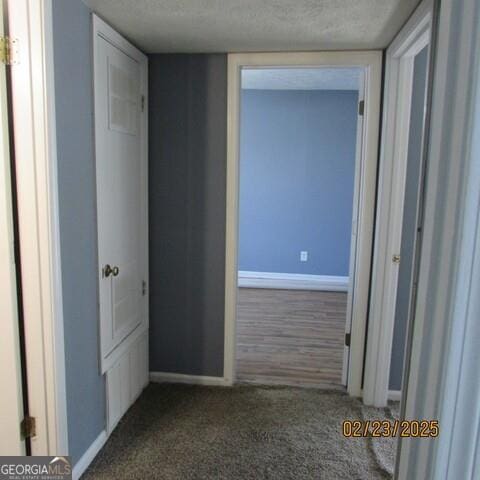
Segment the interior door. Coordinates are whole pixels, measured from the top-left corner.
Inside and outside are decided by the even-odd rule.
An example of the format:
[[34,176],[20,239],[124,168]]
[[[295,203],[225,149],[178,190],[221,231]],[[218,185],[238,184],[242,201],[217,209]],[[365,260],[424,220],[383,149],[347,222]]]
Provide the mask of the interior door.
[[146,137],[144,130],[147,122],[143,121],[144,83],[146,76],[146,61],[141,53],[135,51],[133,56],[108,38],[98,35],[95,39],[95,117],[97,205],[99,280],[102,365],[102,371],[106,371],[119,355],[113,354],[131,334],[146,323],[146,226],[146,171],[145,150],[142,143]]
[[[0,63],[0,213],[0,283],[2,291],[2,298],[0,302],[0,383],[2,390],[0,397],[0,455],[25,455],[25,441],[21,438],[20,429],[20,424],[23,418],[23,398],[20,351],[19,328],[17,310],[16,276],[14,250],[14,237],[12,207],[8,121],[6,81],[6,67],[4,63]],[[0,36],[3,36],[3,12],[0,8]]]
[[345,340],[343,356],[342,373],[342,377],[341,381],[342,385],[347,386],[350,357],[350,351],[353,301],[355,289],[355,272],[357,245],[358,222],[359,210],[360,190],[361,168],[363,144],[363,109],[365,94],[364,73],[362,72],[359,77],[359,93],[358,98],[359,106],[357,120],[357,130],[356,143],[354,189],[352,215],[351,242],[350,247],[349,270],[349,280],[347,302],[347,307],[345,333]]
[[402,391],[403,372],[408,325],[412,302],[412,296],[416,286],[414,271],[415,252],[417,247],[418,236],[422,230],[419,226],[419,211],[422,182],[422,177],[426,103],[427,99],[427,82],[429,58],[429,45],[425,45],[414,57],[408,59],[411,65],[411,79],[408,139],[408,146],[406,150],[406,157],[405,182],[403,186],[402,213],[397,220],[401,231],[399,256],[397,262],[398,266],[394,320],[394,327],[390,368],[389,386],[391,390]]

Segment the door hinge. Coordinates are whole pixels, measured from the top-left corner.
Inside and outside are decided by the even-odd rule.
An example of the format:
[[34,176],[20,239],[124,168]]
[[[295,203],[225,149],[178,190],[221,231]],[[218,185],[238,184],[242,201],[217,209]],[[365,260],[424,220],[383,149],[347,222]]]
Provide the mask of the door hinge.
[[142,281],[142,296],[145,296],[146,292],[146,288],[147,286],[146,281]]
[[345,346],[350,347],[351,339],[351,335],[350,333],[346,333],[345,336]]
[[363,116],[364,114],[364,100],[360,100],[358,104],[358,114],[359,116]]
[[20,427],[22,440],[23,439],[30,438],[35,436],[36,434],[36,421],[35,417],[27,416],[22,420]]
[[141,111],[143,112],[145,108],[145,97],[143,94],[141,97]]
[[8,65],[15,65],[19,63],[19,54],[18,39],[4,36],[5,37],[0,37],[0,60],[3,64]]

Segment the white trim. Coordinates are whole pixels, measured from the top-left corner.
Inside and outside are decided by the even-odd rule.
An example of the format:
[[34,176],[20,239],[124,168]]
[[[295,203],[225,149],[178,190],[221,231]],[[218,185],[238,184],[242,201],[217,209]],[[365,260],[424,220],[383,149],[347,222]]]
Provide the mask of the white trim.
[[427,0],[421,4],[388,49],[386,59],[385,100],[378,189],[378,198],[372,286],[363,397],[366,404],[381,407],[387,405],[388,387],[390,369],[399,268],[397,263],[392,263],[392,256],[400,253],[401,244],[408,155],[408,147],[414,59],[416,54],[429,44],[432,18],[432,0]]
[[20,50],[19,63],[11,67],[14,135],[19,221],[23,303],[30,415],[37,418],[37,434],[31,441],[33,455],[64,455],[68,453],[68,443],[66,409],[64,342],[59,229],[54,96],[52,0],[8,0],[9,22],[9,36],[19,39]]
[[72,470],[72,476],[73,480],[79,480],[85,472],[107,441],[109,437],[104,429],[98,436],[77,462],[74,466]]
[[[143,260],[143,275],[148,289],[142,299],[143,317],[140,324],[109,352],[103,352],[102,331],[104,325],[100,317],[99,333],[100,337],[99,347],[100,369],[102,374],[115,365],[118,360],[137,340],[146,331],[148,336],[149,316],[149,304],[148,281],[149,275],[148,244],[148,57],[129,42],[109,25],[96,15],[92,13],[92,21],[94,77],[94,94],[96,94],[95,86],[97,79],[96,66],[97,62],[98,38],[102,38],[136,61],[140,67],[140,93],[144,98],[144,109],[140,116],[140,143],[142,166],[141,178],[143,194],[141,209],[143,216],[141,224]],[[102,241],[98,228],[99,266],[98,267],[99,281],[99,296],[102,283],[101,273],[102,269],[101,246]],[[102,140],[101,136],[95,135],[95,156],[99,149],[99,144]],[[98,99],[94,98],[95,116],[99,110]],[[99,197],[98,184],[97,187],[97,203]]]
[[50,170],[52,190],[51,199],[52,218],[51,222],[52,234],[52,265],[54,308],[55,313],[58,317],[55,327],[56,331],[55,335],[61,339],[55,343],[55,363],[58,371],[56,383],[57,391],[57,416],[60,420],[57,426],[59,430],[58,435],[62,440],[64,447],[68,452],[68,438],[65,361],[64,338],[63,299],[61,254],[60,245],[60,231],[58,185],[57,145],[56,128],[55,93],[54,60],[53,31],[53,5],[52,0],[44,0],[44,12],[45,52],[45,69],[47,116],[47,130],[49,128]]
[[329,291],[336,292],[347,292],[348,288],[349,278],[344,276],[332,276],[318,275],[268,272],[242,271],[238,271],[238,288],[288,289]]
[[391,401],[401,401],[402,395],[402,391],[400,390],[389,390],[388,393],[388,400]]
[[150,381],[156,383],[177,383],[197,385],[214,386],[229,386],[230,384],[226,379],[222,377],[218,377],[195,375],[180,374],[176,373],[164,372],[157,372],[151,371],[149,375],[150,375]]
[[[363,155],[364,129],[365,125],[363,116],[357,115],[354,176],[354,182],[352,208],[352,216],[348,273],[351,280],[348,285],[347,306],[345,325],[345,338],[351,337],[353,310],[353,299],[355,288],[355,275],[357,260],[358,236],[359,205],[361,186],[362,165]],[[346,388],[349,380],[350,354],[350,346],[344,341],[342,366],[341,383]],[[365,72],[361,72],[359,76],[358,102],[365,102]]]
[[440,437],[430,440],[399,438],[399,455],[396,478],[400,480],[413,479],[437,480],[456,479],[475,479],[480,477],[480,386],[478,370],[479,363],[480,313],[479,281],[480,277],[480,213],[480,43],[479,0],[442,0],[440,5],[435,52],[430,134],[428,150],[423,236],[419,266],[418,287],[410,343],[411,354],[407,367],[405,409],[405,418],[434,419],[439,421]]
[[360,51],[350,52],[337,52],[259,53],[228,54],[228,106],[227,129],[227,182],[226,227],[225,290],[225,315],[224,376],[226,381],[233,384],[235,376],[235,336],[237,277],[238,205],[238,171],[239,137],[238,132],[240,109],[240,71],[243,66],[259,67],[278,66],[356,66],[365,68],[365,103],[363,141],[359,195],[359,209],[356,266],[353,280],[356,286],[352,311],[352,341],[350,351],[351,360],[348,376],[348,391],[350,395],[360,396],[363,367],[363,360],[366,329],[373,234],[376,181],[380,106],[382,53],[378,51]]

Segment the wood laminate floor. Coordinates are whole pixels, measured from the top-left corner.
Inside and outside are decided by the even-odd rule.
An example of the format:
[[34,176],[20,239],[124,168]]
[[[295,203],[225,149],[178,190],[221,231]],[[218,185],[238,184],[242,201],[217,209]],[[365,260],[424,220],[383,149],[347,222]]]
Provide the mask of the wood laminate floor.
[[347,294],[342,292],[333,292],[239,288],[237,311],[237,381],[247,383],[318,386],[340,385],[342,369],[347,299]]

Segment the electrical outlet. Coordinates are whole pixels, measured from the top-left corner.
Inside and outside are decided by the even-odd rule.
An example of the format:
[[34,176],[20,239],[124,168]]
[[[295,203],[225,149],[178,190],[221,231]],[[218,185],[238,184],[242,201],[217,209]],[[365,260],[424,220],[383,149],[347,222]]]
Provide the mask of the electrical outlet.
[[308,251],[301,251],[300,254],[300,261],[302,262],[306,262],[308,259]]

